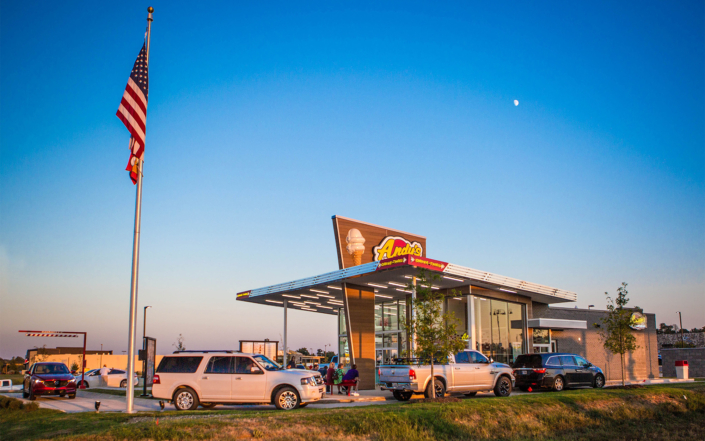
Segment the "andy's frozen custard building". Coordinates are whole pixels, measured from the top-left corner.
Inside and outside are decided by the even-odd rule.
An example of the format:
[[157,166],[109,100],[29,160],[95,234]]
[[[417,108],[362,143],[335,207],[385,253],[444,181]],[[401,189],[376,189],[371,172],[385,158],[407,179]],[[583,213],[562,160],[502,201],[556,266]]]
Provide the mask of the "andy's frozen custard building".
[[[404,324],[411,315],[409,300],[414,293],[409,289],[410,279],[417,275],[419,268],[438,273],[441,279],[434,283],[435,289],[448,293],[452,291],[459,295],[446,298],[444,308],[454,313],[468,348],[475,349],[497,361],[511,364],[519,354],[538,352],[571,352],[582,356],[604,370],[607,381],[621,379],[620,360],[603,349],[595,324],[599,324],[604,311],[554,307],[562,303],[577,302],[577,295],[572,292],[474,269],[426,257],[426,238],[408,233],[337,216],[332,216],[340,270],[325,274],[238,293],[237,300],[285,308],[284,315],[291,308],[318,313],[336,315],[338,319],[338,352],[341,357],[357,364],[361,377],[361,389],[375,388],[375,365],[396,358],[405,352],[409,343]],[[634,330],[639,348],[627,357],[627,374],[630,379],[659,378],[655,316],[635,309],[636,314],[642,314],[643,329]],[[286,325],[284,331],[284,349],[286,354]]]

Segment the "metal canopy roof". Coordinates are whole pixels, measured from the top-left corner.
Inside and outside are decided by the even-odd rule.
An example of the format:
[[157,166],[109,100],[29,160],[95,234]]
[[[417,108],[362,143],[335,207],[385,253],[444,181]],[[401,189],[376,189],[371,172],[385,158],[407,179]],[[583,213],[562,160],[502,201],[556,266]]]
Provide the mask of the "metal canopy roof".
[[536,318],[528,320],[528,328],[551,329],[559,330],[566,329],[587,329],[587,322],[584,320],[571,320],[548,318]]
[[308,278],[238,293],[237,300],[283,307],[284,301],[288,301],[288,308],[336,315],[343,306],[343,298],[342,283],[347,283],[369,287],[374,290],[377,303],[399,300],[404,300],[411,292],[408,287],[412,277],[422,268],[436,272],[441,276],[440,280],[434,281],[432,286],[437,289],[459,289],[469,285],[526,296],[537,302],[546,303],[574,302],[578,299],[575,293],[439,261],[410,255],[406,255],[356,266]]

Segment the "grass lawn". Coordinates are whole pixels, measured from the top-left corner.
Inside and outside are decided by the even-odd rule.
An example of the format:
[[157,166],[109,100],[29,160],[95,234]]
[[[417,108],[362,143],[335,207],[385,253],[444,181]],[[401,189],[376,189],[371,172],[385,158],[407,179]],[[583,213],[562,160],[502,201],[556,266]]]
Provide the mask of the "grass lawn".
[[24,376],[19,374],[15,375],[0,375],[0,379],[8,379],[12,380],[13,385],[21,385],[23,382]]
[[637,389],[574,390],[557,393],[538,393],[507,398],[476,398],[444,403],[411,402],[386,405],[329,409],[304,409],[288,412],[266,411],[205,411],[183,412],[170,411],[128,415],[120,413],[101,413],[65,414],[50,410],[16,410],[0,409],[0,433],[3,440],[34,439],[79,439],[102,440],[145,439],[159,440],[216,439],[316,440],[329,439],[352,440],[410,440],[525,439],[600,440],[705,439],[705,383],[697,383],[651,386]]

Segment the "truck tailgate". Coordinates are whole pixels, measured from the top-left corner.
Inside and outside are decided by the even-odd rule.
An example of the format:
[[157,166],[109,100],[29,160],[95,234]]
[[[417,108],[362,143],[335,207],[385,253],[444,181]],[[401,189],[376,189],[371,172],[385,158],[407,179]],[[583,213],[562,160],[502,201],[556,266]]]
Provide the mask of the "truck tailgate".
[[398,366],[380,366],[379,383],[408,383],[411,381],[409,376],[410,366]]

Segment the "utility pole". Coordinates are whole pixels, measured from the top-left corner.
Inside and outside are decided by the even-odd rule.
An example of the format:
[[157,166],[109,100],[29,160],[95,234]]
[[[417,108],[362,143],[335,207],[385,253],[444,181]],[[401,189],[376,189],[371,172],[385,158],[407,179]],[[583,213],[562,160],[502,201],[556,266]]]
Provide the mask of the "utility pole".
[[683,329],[682,322],[682,316],[680,311],[678,311],[679,317],[680,328],[681,338],[681,346],[683,349],[684,345]]

